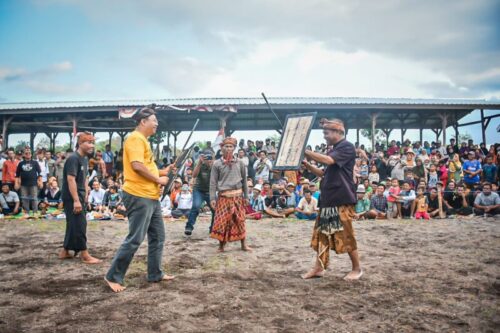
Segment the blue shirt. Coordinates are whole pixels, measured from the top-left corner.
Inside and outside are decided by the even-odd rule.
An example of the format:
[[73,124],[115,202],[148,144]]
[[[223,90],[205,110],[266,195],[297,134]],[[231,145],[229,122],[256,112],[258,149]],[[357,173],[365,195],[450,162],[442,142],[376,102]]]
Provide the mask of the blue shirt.
[[[481,165],[479,161],[477,160],[468,160],[463,163],[463,170],[467,170],[471,172],[475,172],[479,170],[481,170]],[[469,184],[472,184],[479,183],[480,179],[479,173],[478,175],[472,176],[468,173],[464,173],[464,181]]]
[[496,165],[492,164],[485,164],[483,167],[483,171],[484,179],[489,182],[491,183],[495,183],[496,177],[497,168]]

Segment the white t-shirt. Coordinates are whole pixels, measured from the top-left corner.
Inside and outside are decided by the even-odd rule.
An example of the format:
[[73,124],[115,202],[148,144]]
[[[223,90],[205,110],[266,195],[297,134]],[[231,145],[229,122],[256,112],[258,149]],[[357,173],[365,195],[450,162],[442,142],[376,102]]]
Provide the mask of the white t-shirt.
[[178,205],[178,209],[191,209],[192,207],[192,195],[190,192],[186,193],[180,192],[181,193],[177,194],[175,201],[176,201]]
[[310,213],[317,211],[317,206],[318,202],[313,196],[310,203],[309,204],[305,198],[303,198],[299,201],[298,208],[305,212]]
[[97,191],[93,189],[90,191],[89,196],[89,203],[92,204],[97,205],[101,205],[103,202],[104,196],[106,192],[104,189],[100,188]]

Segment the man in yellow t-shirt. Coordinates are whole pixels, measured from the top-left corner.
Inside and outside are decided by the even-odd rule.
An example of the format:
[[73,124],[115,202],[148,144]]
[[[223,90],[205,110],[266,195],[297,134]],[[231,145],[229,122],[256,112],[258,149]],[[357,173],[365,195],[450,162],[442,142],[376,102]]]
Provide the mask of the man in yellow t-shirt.
[[168,180],[166,176],[170,170],[171,166],[162,170],[158,170],[147,138],[156,133],[158,122],[153,109],[149,108],[144,108],[137,111],[131,118],[137,123],[136,130],[129,135],[124,144],[123,162],[124,172],[123,199],[127,212],[129,224],[129,233],[115,255],[105,279],[110,288],[115,292],[120,292],[124,290],[124,277],[135,253],[148,234],[148,274],[147,278],[149,282],[156,282],[173,279],[175,277],[165,275],[161,268],[162,255],[165,238],[165,231],[159,199],[160,195],[160,186],[167,184]]

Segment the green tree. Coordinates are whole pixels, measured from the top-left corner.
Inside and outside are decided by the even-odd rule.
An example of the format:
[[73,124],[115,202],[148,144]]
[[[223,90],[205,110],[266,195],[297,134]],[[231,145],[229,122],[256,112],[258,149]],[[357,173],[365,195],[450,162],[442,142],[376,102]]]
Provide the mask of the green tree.
[[[386,137],[383,131],[379,129],[376,129],[375,132],[375,143],[381,144],[385,144],[386,142]],[[362,136],[369,139],[371,143],[372,137],[372,130],[370,129],[362,129],[360,132]]]
[[17,151],[22,151],[25,147],[30,145],[31,144],[27,141],[23,140],[20,141],[19,140],[15,146],[14,145],[14,149],[17,153]]

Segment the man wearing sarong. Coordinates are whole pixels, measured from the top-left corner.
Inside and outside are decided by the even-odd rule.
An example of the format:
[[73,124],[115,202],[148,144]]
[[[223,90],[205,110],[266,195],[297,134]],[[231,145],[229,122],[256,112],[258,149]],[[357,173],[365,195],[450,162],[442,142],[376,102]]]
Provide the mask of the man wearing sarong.
[[165,169],[158,170],[148,139],[151,135],[155,134],[158,126],[158,122],[154,110],[146,107],[137,111],[132,117],[138,127],[129,135],[124,144],[123,162],[124,170],[123,200],[127,213],[129,228],[129,232],[116,254],[106,275],[105,280],[113,292],[121,292],[125,290],[124,277],[135,254],[147,234],[148,241],[147,276],[148,282],[159,282],[173,279],[174,277],[165,274],[162,269],[162,257],[165,238],[165,231],[160,202],[160,185],[166,186],[168,179],[167,175],[172,165]]
[[215,220],[209,237],[219,240],[219,252],[223,252],[226,242],[241,241],[241,249],[244,251],[251,251],[251,248],[247,246],[245,240],[246,236],[245,221],[245,208],[248,203],[248,194],[246,168],[242,161],[234,157],[234,150],[237,144],[237,139],[229,137],[224,139],[221,144],[222,152],[222,156],[219,160],[215,161],[212,167],[210,182],[210,200],[212,208],[215,210]]
[[88,192],[88,182],[87,178],[88,162],[87,156],[93,153],[95,139],[93,135],[89,133],[84,132],[77,135],[77,151],[72,154],[68,157],[64,166],[63,175],[62,199],[66,218],[66,229],[63,248],[59,254],[59,259],[68,259],[73,257],[68,251],[74,251],[74,256],[81,252],[80,257],[83,262],[89,264],[96,264],[102,261],[92,256],[88,253],[86,231],[87,227],[85,203]]
[[355,146],[345,139],[345,131],[343,121],[336,119],[331,120],[323,119],[319,122],[323,130],[323,134],[328,146],[333,148],[326,155],[308,150],[304,153],[307,158],[327,166],[324,171],[304,160],[305,167],[317,176],[322,178],[321,187],[321,195],[319,203],[320,210],[314,227],[311,246],[317,253],[315,264],[313,268],[302,277],[305,279],[322,277],[329,263],[329,256],[330,250],[334,250],[337,254],[348,253],[352,263],[352,271],[345,276],[344,280],[358,280],[363,274],[360,266],[357,245],[352,224],[352,220],[355,215],[356,196],[354,187],[353,172],[356,156]]

